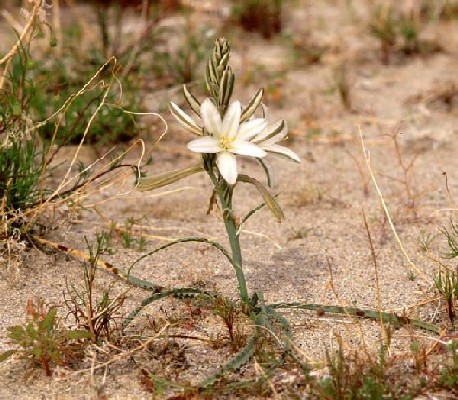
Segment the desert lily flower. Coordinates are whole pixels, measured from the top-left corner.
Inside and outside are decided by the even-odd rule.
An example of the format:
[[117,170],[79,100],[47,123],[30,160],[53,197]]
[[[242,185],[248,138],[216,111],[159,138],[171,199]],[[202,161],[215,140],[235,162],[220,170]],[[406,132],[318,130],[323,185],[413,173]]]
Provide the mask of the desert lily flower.
[[230,184],[236,184],[238,173],[237,167],[236,155],[241,155],[261,158],[266,155],[266,151],[259,146],[251,142],[251,139],[265,131],[268,124],[266,119],[262,118],[255,118],[245,122],[240,122],[242,113],[240,102],[236,101],[230,104],[223,118],[219,114],[218,109],[208,97],[200,106],[200,114],[203,124],[202,128],[189,116],[182,111],[176,104],[171,103],[171,109],[173,114],[177,119],[185,128],[198,135],[207,134],[188,143],[188,148],[193,152],[209,154],[216,154],[216,164],[223,178]]

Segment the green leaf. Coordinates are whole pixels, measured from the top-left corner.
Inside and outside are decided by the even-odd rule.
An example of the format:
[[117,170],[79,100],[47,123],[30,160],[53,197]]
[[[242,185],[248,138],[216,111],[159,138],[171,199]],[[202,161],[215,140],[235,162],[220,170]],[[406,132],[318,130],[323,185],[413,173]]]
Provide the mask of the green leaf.
[[66,339],[70,340],[74,340],[87,339],[91,337],[91,333],[87,331],[81,330],[73,330],[71,331],[66,331],[64,335]]
[[18,351],[15,350],[8,350],[0,354],[0,362],[6,361],[6,360]]
[[138,183],[137,190],[142,191],[151,191],[178,181],[199,172],[202,172],[204,169],[202,162],[199,162],[198,164],[188,167],[181,169],[150,177],[140,178]]
[[36,359],[40,359],[41,355],[42,357],[43,351],[40,347],[34,347],[32,350],[32,352],[34,356]]
[[53,330],[54,328],[55,323],[56,319],[57,309],[56,307],[52,307],[48,312],[45,317],[41,324],[41,327],[49,331]]
[[255,179],[243,174],[239,174],[237,180],[243,182],[248,183],[254,185],[261,195],[265,203],[268,207],[279,223],[284,219],[284,214],[280,206],[273,195],[258,181]]
[[8,332],[9,330],[8,336],[10,339],[18,343],[19,343],[25,339],[26,335],[26,333],[23,327],[19,326],[14,326],[12,327],[8,327]]

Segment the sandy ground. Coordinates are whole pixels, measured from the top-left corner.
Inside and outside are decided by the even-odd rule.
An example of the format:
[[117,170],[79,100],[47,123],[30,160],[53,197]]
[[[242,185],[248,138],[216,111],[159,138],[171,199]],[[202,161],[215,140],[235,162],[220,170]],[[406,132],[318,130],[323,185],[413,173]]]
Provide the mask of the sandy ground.
[[[292,63],[290,49],[280,41],[266,42],[253,35],[243,48],[234,40],[234,65],[243,78],[244,90],[238,87],[236,95],[245,101],[261,82],[250,82],[240,60],[244,57],[252,69],[255,62],[279,72],[279,78],[268,81],[281,95],[266,95],[272,120],[286,117],[291,128],[289,145],[304,160],[299,165],[271,157],[267,160],[274,172],[277,192],[287,218],[279,225],[266,210],[259,211],[245,226],[242,236],[245,270],[250,290],[263,292],[267,302],[298,301],[313,303],[355,305],[359,307],[404,312],[407,316],[433,322],[448,329],[444,306],[435,301],[433,277],[439,267],[430,257],[442,258],[447,242],[439,230],[455,217],[453,197],[458,191],[457,158],[457,103],[448,110],[444,103],[433,98],[438,89],[456,81],[458,36],[455,22],[440,22],[429,25],[424,33],[429,38],[437,38],[445,51],[422,57],[398,57],[390,66],[380,65],[377,42],[368,33],[365,23],[368,13],[365,1],[354,1],[353,12],[346,10],[344,1],[335,2],[302,2],[293,10],[286,10],[286,30],[303,39],[308,35],[322,45],[332,46],[332,50],[320,64],[308,66]],[[207,177],[201,174],[171,186],[162,195],[134,192],[132,176],[112,187],[97,191],[81,202],[89,209],[75,213],[66,205],[51,215],[57,228],[46,235],[48,239],[85,251],[83,236],[93,239],[96,232],[109,229],[110,221],[123,228],[127,217],[140,218],[149,251],[173,238],[200,235],[227,243],[217,213],[206,215],[211,188]],[[105,362],[103,350],[91,349],[81,363],[82,372],[60,368],[51,379],[24,361],[13,359],[0,365],[0,399],[143,399],[151,396],[140,383],[139,364],[147,368],[157,368],[154,352],[127,358],[92,372],[89,367]],[[12,347],[6,336],[6,327],[24,322],[26,300],[40,295],[50,304],[62,305],[66,282],[81,286],[83,277],[82,262],[60,253],[46,254],[33,248],[17,252],[0,270],[0,351]],[[217,252],[204,245],[181,244],[166,251],[145,259],[134,267],[132,274],[168,287],[197,285],[236,298],[234,271]],[[380,344],[381,330],[378,323],[362,321],[356,324],[345,318],[325,316],[304,312],[288,312],[298,344],[311,363],[324,363],[326,349],[335,349],[337,336],[341,336],[349,348],[366,348],[375,355]],[[229,348],[214,350],[205,342],[183,340],[176,345],[184,350],[185,366],[181,367],[179,381],[194,381],[212,370],[232,353]],[[187,165],[199,156],[187,154],[185,144],[191,138],[172,122],[169,133],[155,150],[151,173],[162,172]],[[405,250],[414,265],[410,264],[394,239],[366,167],[359,137],[359,128],[363,134],[374,172]],[[352,109],[347,111],[342,105],[333,83],[333,67],[343,60],[347,62],[351,87]],[[393,332],[391,351],[403,353],[413,339],[433,345],[435,339],[432,334],[403,328]],[[187,306],[176,300],[166,300],[159,306],[148,308],[146,314],[159,321],[171,316],[189,313]],[[118,237],[114,238],[115,254],[103,258],[125,270],[143,252],[123,248]],[[262,200],[250,187],[241,186],[236,189],[235,205],[238,215],[243,215]],[[225,333],[222,327],[214,328],[214,318],[207,312],[188,331],[203,338]],[[125,309],[131,309],[147,295],[141,289],[130,290]],[[243,159],[240,170],[261,179],[263,174],[255,163]],[[367,219],[377,258],[378,287],[372,258],[363,216]],[[133,324],[132,331],[152,335],[143,315]],[[296,378],[292,371],[277,379],[278,387],[291,385]],[[98,284],[101,288],[114,281],[110,274],[99,274]],[[415,156],[415,162],[408,172],[408,187],[403,182],[405,175],[401,164],[408,165]],[[422,241],[433,236],[428,254],[422,248]],[[116,280],[113,290],[117,294],[127,287]],[[150,93],[152,107],[163,105]],[[395,140],[399,143],[401,157],[395,153]],[[451,199],[446,189],[444,171],[447,175]],[[415,208],[407,206],[413,197]],[[247,374],[254,373],[248,366]]]

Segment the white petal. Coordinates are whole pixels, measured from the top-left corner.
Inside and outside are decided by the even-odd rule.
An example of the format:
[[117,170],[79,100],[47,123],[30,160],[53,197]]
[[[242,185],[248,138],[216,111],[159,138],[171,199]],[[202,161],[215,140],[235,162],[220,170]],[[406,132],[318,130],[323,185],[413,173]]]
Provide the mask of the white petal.
[[222,123],[221,118],[217,109],[211,100],[207,97],[201,105],[200,110],[200,115],[202,119],[204,125],[208,132],[214,135],[219,136],[219,131],[220,133]]
[[239,140],[237,140],[233,142],[231,146],[230,151],[237,154],[243,155],[260,158],[266,156],[266,152],[261,148],[255,144],[252,143],[247,141]]
[[279,154],[285,156],[290,159],[297,162],[300,162],[300,159],[296,153],[295,153],[291,150],[283,146],[277,145],[271,145],[269,146],[262,146],[263,149],[268,152]]
[[234,101],[229,107],[226,111],[223,120],[221,130],[221,134],[229,138],[234,138],[237,134],[240,122],[241,111],[241,107],[240,102]]
[[228,152],[220,152],[217,156],[217,165],[220,172],[223,177],[227,183],[231,184],[235,184],[237,179],[238,173],[237,171],[236,156]]
[[205,136],[194,140],[188,143],[187,148],[193,152],[204,153],[217,153],[222,151],[219,140],[213,137],[209,136]]
[[244,140],[249,140],[262,132],[267,128],[268,123],[266,119],[262,118],[256,118],[240,124],[237,135],[237,139]]
[[263,141],[263,145],[268,146],[275,144],[275,143],[279,142],[285,138],[288,132],[288,127],[286,121],[279,121],[278,124],[284,123],[284,125],[280,132],[267,139]]
[[[265,141],[264,144],[269,145],[279,141],[285,137],[288,131],[288,128],[285,120],[280,120],[266,129],[259,135],[255,137],[252,141],[255,143]],[[271,140],[275,137],[275,141]],[[279,131],[277,130],[282,129]]]
[[184,112],[178,105],[173,102],[170,102],[170,110],[172,114],[181,125],[186,129],[197,135],[201,136],[202,134],[202,130],[191,117]]

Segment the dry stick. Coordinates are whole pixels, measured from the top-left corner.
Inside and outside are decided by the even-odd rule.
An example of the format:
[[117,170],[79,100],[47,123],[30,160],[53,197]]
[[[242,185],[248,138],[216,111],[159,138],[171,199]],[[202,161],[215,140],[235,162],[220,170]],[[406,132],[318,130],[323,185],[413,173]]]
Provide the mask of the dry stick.
[[379,311],[380,320],[382,332],[384,338],[387,345],[388,351],[390,353],[389,341],[389,337],[383,320],[382,313],[382,305],[381,301],[379,281],[378,268],[377,260],[372,238],[366,216],[364,210],[362,211],[364,223],[370,247],[372,260],[373,261],[375,277],[376,289],[377,307]]
[[[349,313],[346,306],[341,306],[342,303],[336,289],[335,290],[332,265],[328,256],[326,254],[326,259],[330,275],[330,280],[329,285],[337,301],[338,306],[340,306],[344,311],[344,313],[351,322],[356,328],[362,342],[364,351],[369,360],[371,359],[370,355],[368,351],[368,347],[366,342],[365,337],[358,319],[355,318],[355,316]],[[350,332],[345,328],[348,334]]]
[[380,199],[383,209],[388,221],[393,234],[398,245],[400,249],[411,268],[415,270],[425,281],[429,281],[425,276],[413,262],[406,251],[398,235],[395,227],[386,204],[381,190],[378,185],[374,174],[371,166],[369,153],[366,149],[364,140],[361,128],[362,127],[358,126],[359,132],[363,153],[369,173]]
[[61,107],[50,116],[44,120],[29,128],[25,132],[25,136],[31,132],[45,125],[55,117],[58,115],[65,109],[78,97],[83,94],[86,90],[100,74],[105,68],[109,64],[110,64],[113,60],[116,66],[117,61],[115,57],[110,57],[96,72],[82,88],[76,93],[68,98]]
[[94,365],[89,368],[77,371],[75,371],[75,374],[86,372],[91,372],[101,368],[104,368],[118,361],[131,356],[137,352],[142,350],[148,347],[150,343],[157,339],[168,329],[171,324],[166,322],[166,325],[155,335],[151,337],[143,343],[135,348],[131,350],[117,355],[110,360],[106,362],[96,366]]
[[4,64],[6,63],[0,79],[0,90],[2,90],[5,83],[6,77],[11,61],[19,49],[32,28],[36,18],[41,9],[42,4],[42,0],[35,0],[35,4],[30,15],[29,19],[22,32],[12,49],[9,51],[7,55],[0,59],[0,65]]
[[105,104],[105,101],[111,88],[110,84],[105,92],[100,103],[89,120],[84,132],[81,140],[77,148],[73,158],[67,171],[64,177],[58,187],[46,201],[36,209],[29,222],[28,225],[34,221],[40,210],[42,205],[48,204],[52,199],[58,195],[61,189],[67,185],[71,181],[66,181],[73,167],[76,162],[77,157],[82,146],[93,121],[100,110]]
[[57,43],[57,52],[58,56],[62,56],[62,44],[63,40],[62,29],[60,13],[60,4],[59,0],[53,0],[52,4],[53,10],[53,21],[54,35],[56,39]]
[[[120,79],[124,79],[129,73],[134,62],[137,57],[138,52],[140,48],[141,40],[142,36],[142,32],[140,31],[133,49],[129,58],[126,64],[126,66],[121,73]],[[141,28],[145,29],[147,25],[148,17],[148,10],[149,0],[142,0],[141,17],[143,27]]]
[[[35,4],[33,8],[28,21],[16,43],[6,56],[0,59],[0,65],[5,63],[15,55],[23,42],[25,38],[32,28],[35,20],[42,7],[42,0],[35,0]],[[2,88],[1,81],[0,83],[0,89]]]
[[273,394],[274,399],[278,399],[280,397],[279,396],[274,384],[265,371],[259,363],[255,360],[255,371],[259,372],[268,384]]

